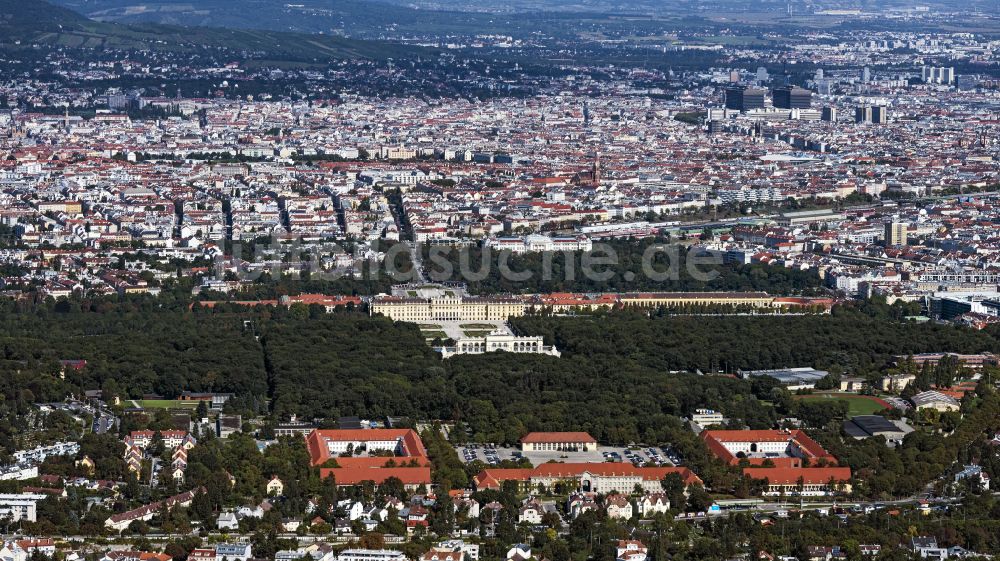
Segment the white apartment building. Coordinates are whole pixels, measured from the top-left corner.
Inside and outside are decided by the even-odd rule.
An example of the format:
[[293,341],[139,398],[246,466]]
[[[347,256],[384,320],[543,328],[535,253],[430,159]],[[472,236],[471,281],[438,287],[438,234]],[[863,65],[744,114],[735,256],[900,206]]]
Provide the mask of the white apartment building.
[[44,494],[22,493],[20,494],[0,494],[0,518],[7,518],[12,521],[18,521],[25,520],[31,522],[37,521],[37,502],[47,498]]
[[18,451],[13,454],[15,463],[40,463],[49,457],[68,455],[76,455],[80,449],[80,445],[75,442],[60,442],[51,445],[38,447],[28,450]]
[[464,553],[466,558],[472,561],[478,561],[480,557],[480,545],[466,542],[462,540],[455,539],[442,542],[437,545],[435,549],[442,550],[460,551]]
[[39,474],[37,465],[17,464],[0,467],[0,480],[24,480],[38,477]]
[[727,420],[722,413],[709,409],[697,409],[695,413],[690,417],[692,422],[702,427],[714,425],[722,425],[726,424]]
[[341,552],[337,557],[337,561],[407,561],[406,557],[401,551],[382,549],[383,550],[361,549],[348,549]]

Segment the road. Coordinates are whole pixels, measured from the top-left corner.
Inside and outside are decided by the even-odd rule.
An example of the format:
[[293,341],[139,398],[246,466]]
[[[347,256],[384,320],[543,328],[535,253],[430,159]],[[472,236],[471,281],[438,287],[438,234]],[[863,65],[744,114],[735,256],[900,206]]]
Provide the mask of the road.
[[[894,506],[904,506],[926,502],[931,505],[940,505],[949,504],[959,501],[961,497],[939,497],[927,499],[920,496],[902,499],[879,501],[838,501],[830,502],[826,501],[814,502],[776,502],[762,503],[751,509],[733,509],[716,513],[699,513],[693,516],[681,515],[676,518],[680,520],[700,520],[742,512],[765,513],[777,513],[783,511],[789,512],[796,511],[818,511],[835,507],[850,508],[859,507],[866,510],[870,508],[881,509]],[[993,495],[1000,495],[999,491]]]
[[411,259],[414,269],[418,275],[420,283],[426,283],[428,282],[422,263],[422,259],[421,248],[417,242],[406,242],[410,250]]
[[[296,540],[300,546],[306,545],[321,541],[326,543],[341,544],[346,544],[357,540],[359,536],[353,534],[309,535],[300,536],[295,533],[282,533],[277,535],[278,539],[287,540]],[[210,543],[218,543],[226,541],[237,541],[243,539],[250,539],[251,534],[229,533],[212,531],[202,536]],[[143,536],[152,542],[165,542],[185,538],[198,533],[151,533]],[[89,543],[94,541],[94,536],[74,535],[59,538],[71,542]],[[387,544],[402,543],[406,540],[401,536],[385,535],[384,539]],[[107,550],[127,550],[134,549],[134,545],[127,543],[126,544],[108,545]],[[24,537],[13,534],[2,536],[4,540],[8,540]]]

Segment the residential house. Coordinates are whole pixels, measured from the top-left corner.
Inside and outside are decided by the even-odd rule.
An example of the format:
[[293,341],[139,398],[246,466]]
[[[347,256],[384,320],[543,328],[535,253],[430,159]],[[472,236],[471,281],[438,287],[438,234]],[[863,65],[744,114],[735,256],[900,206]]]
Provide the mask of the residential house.
[[258,505],[259,506],[244,506],[239,508],[236,512],[237,518],[243,518],[247,517],[259,519],[263,518],[265,510],[262,506]]
[[632,518],[633,514],[633,507],[628,497],[620,494],[613,494],[605,498],[605,506],[608,517],[616,519],[625,520]]
[[0,560],[7,561],[28,561],[35,552],[39,553],[48,557],[52,557],[55,552],[55,547],[54,542],[51,538],[39,539],[29,539],[31,538],[4,542],[0,552]]
[[421,505],[414,505],[410,506],[406,514],[406,525],[409,531],[410,530],[419,526],[426,528],[429,524],[429,510],[425,507]]
[[525,523],[534,525],[541,524],[544,510],[541,504],[536,499],[528,499],[518,511],[518,523]]
[[420,558],[423,561],[464,561],[464,553],[460,550],[455,551],[455,550],[432,548]]
[[505,559],[508,561],[527,561],[531,559],[532,555],[530,546],[523,544],[516,544],[508,550]]
[[269,496],[280,496],[283,494],[284,486],[282,482],[277,475],[273,475],[266,485],[266,494]]
[[846,559],[846,552],[839,547],[841,546],[823,546],[813,545],[806,548],[807,561],[830,561]]
[[364,504],[360,501],[344,500],[338,502],[338,508],[342,508],[346,513],[350,521],[360,520],[365,517],[366,511]]
[[467,497],[455,497],[453,500],[456,513],[465,509],[468,517],[471,518],[478,518],[480,513],[480,506],[477,500]]
[[215,561],[219,560],[215,549],[205,548],[196,548],[191,551],[188,556],[188,561]]
[[919,536],[911,538],[911,548],[914,554],[918,555],[923,559],[948,559],[948,552],[947,548],[939,547],[936,538],[932,536]]
[[133,522],[139,520],[146,521],[150,520],[163,508],[172,508],[175,506],[190,506],[191,503],[196,493],[204,491],[203,487],[167,498],[162,501],[157,501],[123,513],[111,515],[105,522],[106,527],[120,532],[127,528]]
[[860,544],[859,547],[860,551],[863,556],[878,556],[881,552],[881,544]]
[[436,549],[441,550],[462,551],[465,556],[465,560],[472,561],[478,561],[480,556],[480,546],[474,543],[470,543],[457,539],[449,540],[437,544]]
[[249,543],[232,543],[228,544],[216,544],[215,549],[217,559],[228,561],[248,561],[253,558],[252,551],[252,545]]
[[990,489],[990,476],[978,465],[968,465],[960,472],[956,474],[954,480],[956,483],[962,480],[971,480],[974,485],[978,485],[980,489],[987,491]]
[[223,512],[218,516],[217,523],[217,529],[222,530],[238,530],[239,526],[237,515],[233,512]]
[[567,512],[571,518],[575,518],[587,511],[597,510],[596,493],[576,493],[569,496],[567,500]]
[[641,541],[635,540],[619,540],[616,547],[616,557],[617,561],[646,561],[648,550]]
[[666,513],[670,508],[670,501],[664,493],[652,493],[643,496],[638,502],[638,508],[639,514],[643,517],[649,517],[656,514]]

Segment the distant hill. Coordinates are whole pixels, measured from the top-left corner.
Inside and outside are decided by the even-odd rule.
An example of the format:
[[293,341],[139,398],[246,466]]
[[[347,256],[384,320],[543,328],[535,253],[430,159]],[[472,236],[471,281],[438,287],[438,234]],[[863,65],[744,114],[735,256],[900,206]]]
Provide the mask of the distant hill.
[[0,29],[3,33],[2,37],[27,38],[37,33],[50,32],[58,32],[64,29],[82,29],[90,22],[87,18],[71,10],[41,1],[0,0]]
[[390,0],[297,0],[292,3],[276,0],[52,0],[56,3],[99,21],[125,23],[149,23],[219,27],[235,29],[257,29],[380,38],[388,30],[398,33],[428,33],[440,35],[478,33],[504,33],[524,23],[521,16],[497,16],[492,14],[412,8],[394,3]]
[[[656,27],[669,19],[679,29],[695,29],[706,24],[727,28],[735,23],[755,27],[828,27],[837,20],[822,16],[809,16],[812,11],[827,8],[854,8],[878,12],[887,7],[908,7],[913,0],[628,0],[506,0],[500,3],[493,0],[296,0],[289,2],[282,0],[49,0],[99,21],[125,23],[144,23],[300,32],[374,39],[405,36],[510,35],[520,38],[535,37],[540,33],[563,38],[579,37],[582,31],[600,28],[611,35],[658,34],[663,30]],[[996,21],[988,18],[996,12],[997,0],[929,0],[919,3],[933,9],[953,10],[957,7],[975,16],[955,28],[955,21],[947,25],[949,33],[968,28],[997,31]],[[846,17],[846,25],[880,30],[887,24],[882,20],[854,20]],[[926,30],[943,29],[940,24],[911,23],[901,25]],[[693,26],[685,25],[689,18],[700,18]],[[639,20],[620,16],[629,14],[643,16]]]
[[0,0],[0,44],[10,41],[17,41],[74,47],[97,48],[142,48],[167,51],[184,51],[208,48],[223,48],[264,53],[272,57],[300,60],[327,59],[364,59],[407,58],[426,51],[414,47],[387,42],[347,39],[340,37],[266,30],[247,30],[145,23],[128,24],[93,21],[74,11],[40,0]]

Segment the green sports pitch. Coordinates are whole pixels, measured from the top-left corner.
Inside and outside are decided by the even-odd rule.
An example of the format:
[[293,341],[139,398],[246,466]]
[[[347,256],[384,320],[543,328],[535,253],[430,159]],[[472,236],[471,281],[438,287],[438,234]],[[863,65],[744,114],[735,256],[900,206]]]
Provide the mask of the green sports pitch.
[[191,400],[137,400],[137,402],[143,409],[172,408],[180,408],[193,409],[197,408],[199,402]]
[[848,416],[867,415],[875,414],[890,406],[886,402],[876,397],[852,394],[830,393],[821,393],[800,396],[796,396],[796,399],[811,400],[842,400],[848,402],[849,407],[848,412]]

